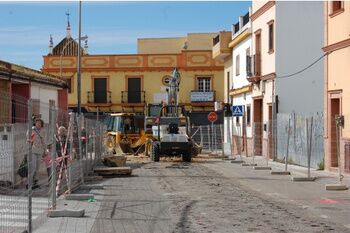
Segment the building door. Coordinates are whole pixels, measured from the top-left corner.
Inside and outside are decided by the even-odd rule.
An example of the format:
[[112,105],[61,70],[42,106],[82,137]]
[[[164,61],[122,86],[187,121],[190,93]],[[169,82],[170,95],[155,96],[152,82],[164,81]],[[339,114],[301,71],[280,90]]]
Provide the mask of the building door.
[[128,78],[128,103],[141,103],[141,78]]
[[107,79],[105,78],[95,78],[94,81],[94,103],[107,103]]
[[254,102],[253,110],[254,114],[254,121],[253,126],[254,132],[253,130],[254,136],[253,134],[254,146],[254,154],[257,155],[262,155],[262,151],[263,133],[263,99],[255,99]]
[[330,134],[331,133],[330,137],[331,143],[330,149],[331,155],[331,167],[338,167],[337,152],[337,148],[336,129],[335,116],[340,114],[340,99],[338,98],[333,98],[335,99],[331,99],[331,125],[330,123],[331,130]]
[[272,105],[269,105],[268,108],[268,155],[270,159],[273,158],[273,130],[272,113]]

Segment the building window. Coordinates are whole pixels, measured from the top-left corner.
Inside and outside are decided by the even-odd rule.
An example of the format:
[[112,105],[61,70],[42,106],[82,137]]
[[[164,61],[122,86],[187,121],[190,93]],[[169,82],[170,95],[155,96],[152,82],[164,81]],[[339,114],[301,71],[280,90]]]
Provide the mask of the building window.
[[343,7],[343,1],[331,1],[331,15],[335,14],[341,11],[342,11]]
[[251,124],[251,105],[247,105],[246,108],[246,123],[249,127]]
[[236,76],[240,75],[240,57],[238,54],[236,57]]
[[274,52],[274,22],[273,20],[268,23],[269,32],[268,36],[269,35],[268,45],[269,47],[269,51],[267,52],[272,53]]
[[198,91],[203,92],[210,92],[212,88],[211,87],[211,78],[209,77],[197,77],[197,83]]
[[68,89],[68,93],[72,93],[72,78],[68,78],[67,77],[66,82]]

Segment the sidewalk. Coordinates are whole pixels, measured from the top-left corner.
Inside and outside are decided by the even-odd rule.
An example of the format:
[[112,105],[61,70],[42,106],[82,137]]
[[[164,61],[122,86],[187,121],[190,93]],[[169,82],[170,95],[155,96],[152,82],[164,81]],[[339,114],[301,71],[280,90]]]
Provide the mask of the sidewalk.
[[[67,217],[59,217],[53,218],[47,217],[46,221],[36,229],[33,230],[34,233],[48,233],[46,232],[55,233],[72,233],[70,232],[79,233],[83,233],[90,232],[92,228],[103,200],[103,195],[95,195],[96,202],[81,201],[69,200],[65,200],[64,197],[60,197],[57,201],[57,210],[70,209],[77,210],[81,209],[85,209],[85,217],[81,218]],[[92,189],[91,191],[97,194],[103,194],[105,190],[96,190]],[[105,183],[102,180],[101,184]]]
[[[338,181],[338,174],[332,172],[311,170],[311,176],[317,176],[316,181],[310,182],[295,182],[291,181],[291,176],[302,177],[307,177],[307,168],[293,165],[288,165],[288,170],[292,175],[271,175],[269,170],[254,170],[253,167],[244,167],[240,164],[235,164],[230,161],[224,161],[221,163],[203,163],[203,165],[216,171],[229,178],[237,180],[242,186],[255,191],[264,195],[270,196],[273,200],[285,202],[292,205],[296,205],[308,211],[312,215],[327,219],[331,222],[338,223],[350,228],[350,191],[327,191],[324,184],[336,184]],[[268,161],[268,165],[272,168],[272,171],[284,171],[284,164],[276,162]],[[260,156],[255,158],[255,162],[260,166],[266,166],[266,160]],[[346,175],[343,180],[343,184],[350,186],[350,176]],[[252,162],[252,157],[242,157],[248,163]]]

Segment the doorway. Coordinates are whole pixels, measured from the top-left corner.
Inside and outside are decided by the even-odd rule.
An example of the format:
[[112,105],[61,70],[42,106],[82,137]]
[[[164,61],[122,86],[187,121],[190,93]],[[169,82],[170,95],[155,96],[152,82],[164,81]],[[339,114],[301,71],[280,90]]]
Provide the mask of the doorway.
[[128,78],[128,103],[141,103],[141,78],[137,78],[139,77],[135,78]]
[[107,79],[105,78],[94,78],[94,103],[107,103]]
[[262,151],[263,131],[263,99],[254,99],[254,104],[253,108],[254,116],[254,126],[253,124],[254,132],[253,138],[254,142],[254,154],[257,155],[262,155]]
[[337,150],[336,128],[335,116],[340,114],[340,99],[338,98],[332,98],[331,101],[331,109],[330,122],[331,120],[330,126],[331,130],[330,135],[330,149],[331,159],[331,167],[338,167]]

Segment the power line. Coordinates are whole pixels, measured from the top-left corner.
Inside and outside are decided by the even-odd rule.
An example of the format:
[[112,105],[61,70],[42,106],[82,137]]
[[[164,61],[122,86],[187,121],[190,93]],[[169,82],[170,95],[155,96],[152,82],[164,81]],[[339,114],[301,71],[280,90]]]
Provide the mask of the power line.
[[301,70],[291,74],[287,75],[280,76],[278,77],[277,75],[276,79],[280,79],[287,78],[294,76],[301,73],[305,71],[313,66],[321,60],[330,53],[328,52],[324,54],[316,60],[306,67]]

